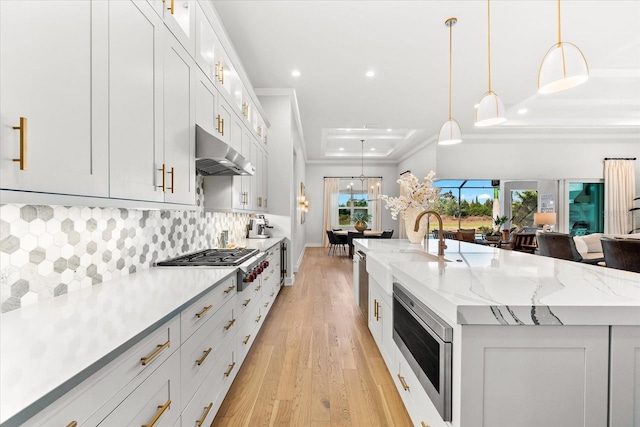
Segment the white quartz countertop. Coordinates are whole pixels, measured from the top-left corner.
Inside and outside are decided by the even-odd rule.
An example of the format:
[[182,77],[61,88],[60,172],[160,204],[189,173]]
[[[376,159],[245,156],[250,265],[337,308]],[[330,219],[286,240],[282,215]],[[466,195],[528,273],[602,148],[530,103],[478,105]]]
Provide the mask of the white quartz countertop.
[[63,390],[76,385],[101,368],[125,347],[129,347],[178,313],[189,304],[236,271],[236,268],[182,268],[169,267],[148,269],[1,315],[0,320],[0,424],[32,405],[47,405],[60,396]]
[[242,240],[235,243],[239,246],[244,246],[250,249],[257,249],[261,251],[267,251],[272,247],[280,243],[285,237],[281,237],[274,236],[269,238],[257,239],[251,239],[247,238]]
[[[535,255],[452,240],[446,240],[445,261],[437,261],[437,240],[430,240],[426,250],[420,245],[397,239],[360,239],[355,241],[358,247],[367,252],[367,269],[386,268],[393,278],[447,321],[460,324],[531,325],[640,325],[640,274]],[[391,294],[391,282],[381,285]]]

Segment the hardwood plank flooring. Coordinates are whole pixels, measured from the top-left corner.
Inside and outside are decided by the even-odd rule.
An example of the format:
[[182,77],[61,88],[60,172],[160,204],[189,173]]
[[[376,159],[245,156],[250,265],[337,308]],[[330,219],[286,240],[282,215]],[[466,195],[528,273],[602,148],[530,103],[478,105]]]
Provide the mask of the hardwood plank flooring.
[[327,256],[325,248],[307,248],[294,285],[289,287],[283,287],[215,419],[211,426],[283,426],[308,427],[412,426],[410,419],[368,328],[367,323],[354,300],[352,285],[352,262],[347,256]]

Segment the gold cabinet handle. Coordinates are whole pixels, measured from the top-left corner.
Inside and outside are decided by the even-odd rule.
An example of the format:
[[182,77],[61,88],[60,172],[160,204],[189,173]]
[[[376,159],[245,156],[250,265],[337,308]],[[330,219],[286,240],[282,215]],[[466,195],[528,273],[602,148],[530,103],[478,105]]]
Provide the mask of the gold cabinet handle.
[[267,306],[268,308],[269,302],[266,302],[264,305],[265,309]]
[[423,421],[421,421],[421,427],[431,427],[428,425]]
[[142,427],[153,427],[158,420],[169,407],[171,403],[171,400],[167,400],[164,405],[159,405],[158,408],[159,409],[154,416],[150,421],[148,424],[142,425]]
[[169,5],[168,10],[170,10],[172,15],[174,14],[174,12],[175,0],[171,0],[170,3],[170,7]]
[[260,291],[261,287],[261,285],[257,286],[256,286],[254,290],[256,291]]
[[204,408],[204,412],[200,419],[196,421],[196,423],[197,427],[201,427],[209,413],[213,405],[213,402],[209,402],[211,403],[206,407]]
[[217,132],[220,133],[220,124],[221,116],[219,113],[216,118],[217,122]]
[[257,129],[258,136],[262,137],[262,130],[261,126],[258,126]]
[[220,132],[223,137],[224,135],[224,118],[222,118],[221,121],[221,132]]
[[196,317],[201,318],[212,308],[212,307],[211,303],[210,305],[203,308],[203,310],[195,314]]
[[237,363],[233,362],[231,363],[233,364],[229,365],[229,369],[224,373],[225,377],[228,377],[234,368],[236,364]]
[[225,288],[224,292],[226,294],[227,294],[234,290],[237,287],[234,285],[229,286],[226,290]]
[[221,65],[220,70],[220,80],[223,85],[225,84],[224,79],[224,66]]
[[245,307],[250,303],[251,299],[247,299],[242,305]]
[[376,300],[376,321],[379,321],[381,317],[380,314],[380,305]]
[[243,341],[243,344],[246,345],[250,339],[251,337],[251,335],[247,335]]
[[73,420],[75,421],[70,422],[67,426],[68,427],[77,427],[78,424],[77,421]]
[[[173,166],[170,171],[167,173],[171,174],[171,187],[167,187],[168,190],[171,190],[171,193],[174,193],[174,182],[175,170]],[[163,180],[164,182],[164,179]]]
[[19,126],[13,126],[13,130],[19,130],[20,134],[19,141],[20,147],[20,151],[19,158],[11,159],[15,162],[19,162],[19,166],[20,170],[27,170],[27,118],[23,117],[20,117],[19,122]]
[[229,330],[233,325],[235,323],[236,319],[234,318],[235,319],[231,319],[228,324],[224,327],[225,330]]
[[220,71],[221,63],[219,60],[216,64],[215,76],[219,81],[220,79]]
[[405,391],[409,391],[410,388],[406,383],[403,377],[399,374],[397,374],[397,376],[399,379],[403,388]]
[[262,316],[261,315],[257,315],[259,316],[257,317],[255,322],[258,323],[260,320]]
[[199,366],[201,365],[208,356],[212,350],[212,348],[211,347],[204,351],[203,350],[203,355],[200,359],[196,360],[196,364]]
[[158,344],[156,350],[150,355],[146,357],[141,358],[141,364],[144,366],[148,364],[154,360],[159,354],[167,348],[168,348],[170,344],[169,340],[163,344]]
[[161,188],[164,193],[166,190],[166,165],[163,163],[161,168],[158,169],[158,171],[161,171],[162,177],[162,184],[158,186],[155,187],[160,188]]
[[275,292],[273,292],[269,295],[272,297],[274,296]]

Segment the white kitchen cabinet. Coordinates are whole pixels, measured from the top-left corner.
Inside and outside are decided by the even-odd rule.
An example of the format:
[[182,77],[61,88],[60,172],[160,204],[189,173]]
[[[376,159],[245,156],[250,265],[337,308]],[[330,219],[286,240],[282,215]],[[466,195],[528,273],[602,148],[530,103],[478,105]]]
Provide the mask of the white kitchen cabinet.
[[640,326],[611,326],[610,393],[610,418],[609,426],[640,426]]
[[391,298],[373,276],[369,275],[369,307],[368,311],[369,317],[368,321],[369,327],[387,366],[391,372],[395,364],[395,344],[393,340],[393,322],[391,306]]
[[217,134],[217,120],[216,111],[219,94],[202,70],[198,71],[198,77],[196,80],[196,123],[198,125],[209,133],[213,135]]
[[179,388],[180,384],[180,359],[179,352],[174,352],[170,358],[165,362],[98,425],[106,427],[113,426],[143,425],[153,425],[159,427],[165,426],[169,427],[174,425],[182,410]]
[[215,62],[218,46],[215,33],[212,26],[207,17],[200,3],[196,3],[195,8],[195,29],[196,33],[195,38],[195,58],[198,65],[206,76],[212,83],[215,77]]
[[231,145],[231,138],[232,122],[234,115],[231,107],[227,101],[221,96],[218,97],[217,112],[216,118],[217,120],[217,132],[213,134],[226,143]]
[[166,170],[165,197],[166,202],[191,205],[195,205],[195,67],[195,63],[175,38],[168,35],[168,40],[165,44],[163,84],[163,133],[164,141],[162,162],[158,158],[156,164],[162,163]]
[[487,426],[516,426],[529,427],[546,426],[569,427],[573,426],[600,427],[607,426],[609,328],[605,326],[487,326],[463,325],[461,336],[453,339],[461,339],[461,398],[460,419],[455,425],[474,425],[480,420]]
[[[92,53],[95,49],[105,53],[106,3],[86,0],[69,2],[44,2],[2,0],[0,4],[0,138],[0,189],[11,190],[106,197],[108,193],[108,166],[106,130],[106,83],[101,77],[106,71],[106,56]],[[22,130],[14,129],[22,124]],[[22,158],[23,162],[13,161]]]
[[[164,25],[145,2],[125,1],[109,2],[109,129],[110,197],[138,200],[164,201],[164,193],[156,187],[162,179],[157,169],[162,167],[162,161],[156,163],[156,152],[159,158],[162,154],[162,81]],[[131,70],[135,70],[136,78],[131,78]]]
[[195,16],[196,0],[146,0],[153,8],[158,16],[162,18],[165,25],[192,57],[194,55],[196,34]]

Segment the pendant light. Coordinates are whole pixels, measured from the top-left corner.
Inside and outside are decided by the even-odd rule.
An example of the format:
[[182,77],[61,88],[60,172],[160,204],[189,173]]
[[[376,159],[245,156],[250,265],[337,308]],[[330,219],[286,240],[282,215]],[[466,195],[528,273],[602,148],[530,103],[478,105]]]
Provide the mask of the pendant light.
[[491,82],[491,25],[490,4],[490,0],[487,0],[487,4],[488,30],[487,34],[488,48],[488,91],[483,95],[475,114],[475,125],[481,127],[497,125],[506,121],[506,117],[504,115],[504,105],[500,98],[492,91]]
[[538,78],[538,92],[542,94],[554,93],[575,87],[587,81],[589,77],[589,72],[585,57],[577,46],[568,42],[562,42],[561,35],[561,25],[560,0],[557,1],[558,37],[558,42],[551,47],[546,54],[540,67]]
[[452,98],[451,94],[452,80],[451,73],[452,75],[452,28],[457,22],[457,18],[453,17],[445,20],[445,26],[449,28],[449,36],[450,40],[449,47],[449,113],[448,120],[442,126],[439,133],[438,144],[443,145],[450,145],[462,142],[461,130],[459,124],[452,117]]

